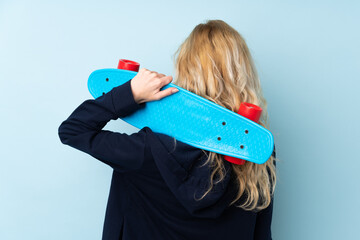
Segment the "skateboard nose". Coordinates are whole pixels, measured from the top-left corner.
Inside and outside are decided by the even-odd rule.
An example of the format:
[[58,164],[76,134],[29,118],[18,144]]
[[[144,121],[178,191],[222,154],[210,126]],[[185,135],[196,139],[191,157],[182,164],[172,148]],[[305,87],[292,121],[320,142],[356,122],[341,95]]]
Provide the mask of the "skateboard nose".
[[[259,106],[249,103],[244,102],[240,104],[240,107],[238,113],[239,114],[244,117],[248,118],[248,119],[258,123],[261,115],[262,110]],[[230,156],[224,156],[224,158],[225,160],[235,164],[241,165],[245,164],[245,160],[237,158]],[[247,134],[250,132],[247,130],[245,130],[245,134]],[[245,147],[242,145],[240,145],[240,148],[242,149]]]
[[120,69],[132,71],[137,72],[139,71],[140,64],[134,61],[129,60],[125,59],[120,59],[118,65],[118,67],[116,68]]

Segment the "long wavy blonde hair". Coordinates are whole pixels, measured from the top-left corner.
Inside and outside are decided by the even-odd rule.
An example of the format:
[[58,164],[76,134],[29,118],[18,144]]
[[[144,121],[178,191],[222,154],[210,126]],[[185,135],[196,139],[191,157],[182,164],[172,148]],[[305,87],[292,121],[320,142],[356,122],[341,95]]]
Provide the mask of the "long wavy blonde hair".
[[[222,20],[208,20],[206,23],[197,25],[177,50],[174,55],[175,67],[175,73],[174,84],[194,93],[235,112],[239,110],[240,102],[248,102],[260,106],[263,110],[259,124],[264,127],[268,128],[267,120],[268,116],[267,111],[267,102],[263,96],[258,75],[248,48],[243,38],[237,31]],[[229,204],[233,206],[244,194],[245,200],[236,206],[248,211],[252,210],[257,211],[261,210],[269,206],[275,189],[276,182],[275,159],[272,155],[267,162],[263,164],[257,164],[247,161],[243,165],[231,164],[238,188],[237,197]],[[204,198],[211,190],[214,185],[222,181],[226,173],[225,171],[223,155],[213,152],[209,152],[209,155],[203,150],[208,157],[204,165],[208,163],[212,170],[211,173],[209,188],[200,199]]]

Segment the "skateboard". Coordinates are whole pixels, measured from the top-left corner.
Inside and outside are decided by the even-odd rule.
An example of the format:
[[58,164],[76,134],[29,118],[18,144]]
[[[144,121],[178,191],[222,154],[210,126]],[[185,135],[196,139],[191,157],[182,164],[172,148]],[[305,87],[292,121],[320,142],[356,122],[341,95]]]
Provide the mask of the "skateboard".
[[[154,132],[159,132],[174,137],[178,140],[198,148],[218,153],[224,155],[226,160],[238,164],[243,164],[244,160],[253,162],[258,164],[262,164],[266,162],[272,154],[274,147],[273,135],[267,129],[256,123],[260,116],[261,108],[251,104],[244,104],[240,107],[239,111],[243,108],[250,112],[249,118],[254,117],[251,120],[226,108],[178,86],[172,83],[169,83],[161,88],[160,91],[170,87],[175,87],[180,90],[174,94],[155,101],[146,102],[145,107],[121,119],[126,122],[140,129],[147,126]],[[91,73],[88,80],[88,88],[91,95],[95,98],[97,98],[111,90],[115,87],[121,85],[135,77],[139,68],[139,64],[129,60],[121,59],[117,69],[113,68],[109,68],[96,70]]]

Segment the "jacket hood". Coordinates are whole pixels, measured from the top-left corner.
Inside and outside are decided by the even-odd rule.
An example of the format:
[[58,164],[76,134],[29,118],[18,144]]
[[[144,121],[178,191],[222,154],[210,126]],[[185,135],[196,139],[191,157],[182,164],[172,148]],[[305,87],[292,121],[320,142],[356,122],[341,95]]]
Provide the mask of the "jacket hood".
[[[197,200],[205,193],[209,186],[211,171],[208,165],[201,166],[207,160],[207,156],[202,149],[197,148],[183,142],[176,140],[176,145],[173,137],[161,133],[153,132],[150,128],[146,127],[148,140],[154,160],[164,180],[169,188],[182,205],[186,208],[189,213],[193,216],[204,218],[216,218],[220,216],[234,198],[235,194],[234,188],[231,182],[231,168],[230,163],[224,161],[224,165],[227,173],[223,181],[214,185],[212,191],[205,196],[202,200]],[[210,152],[204,150],[207,154]]]

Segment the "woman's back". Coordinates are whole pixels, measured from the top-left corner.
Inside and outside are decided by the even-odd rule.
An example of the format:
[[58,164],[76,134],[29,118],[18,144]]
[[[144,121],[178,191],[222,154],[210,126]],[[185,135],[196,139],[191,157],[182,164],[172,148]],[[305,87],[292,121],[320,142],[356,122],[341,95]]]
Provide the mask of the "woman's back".
[[[237,189],[231,175],[231,168],[227,167],[229,171],[224,181],[214,187],[212,192],[200,201],[196,201],[194,196],[198,198],[206,189],[211,172],[206,165],[201,167],[207,157],[202,150],[178,141],[175,149],[173,138],[163,134],[152,132],[150,128],[146,127],[141,130],[146,132],[147,144],[143,165],[138,169],[124,172],[114,171],[104,227],[104,239],[234,239],[271,239],[270,228],[272,205],[259,213],[244,210],[233,205],[229,207],[229,203],[234,199]],[[122,227],[114,226],[113,219],[121,219]],[[120,208],[119,203],[124,203]]]

